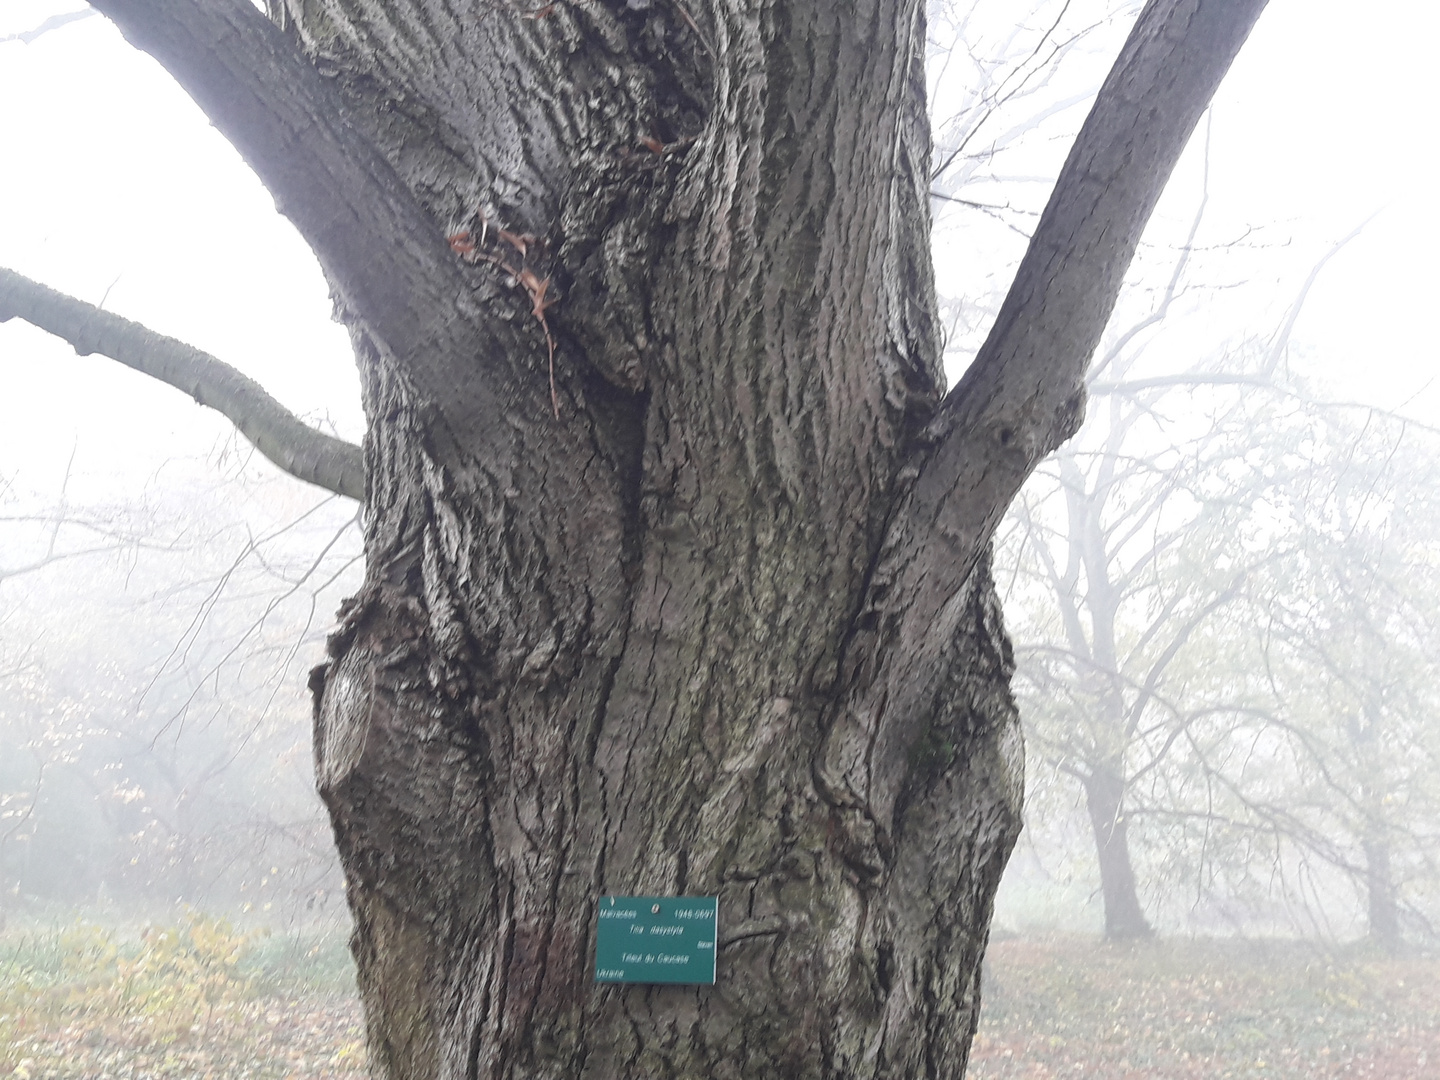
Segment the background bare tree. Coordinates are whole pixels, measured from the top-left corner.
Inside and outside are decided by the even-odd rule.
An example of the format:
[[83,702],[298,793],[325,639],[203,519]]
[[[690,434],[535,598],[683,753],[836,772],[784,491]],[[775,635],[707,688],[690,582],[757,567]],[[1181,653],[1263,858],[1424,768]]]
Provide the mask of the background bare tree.
[[1107,936],[1142,936],[1153,929],[1141,896],[1181,896],[1252,926],[1270,925],[1266,906],[1281,902],[1310,922],[1340,913],[1336,875],[1353,880],[1367,900],[1371,936],[1393,945],[1399,930],[1389,852],[1403,846],[1413,926],[1425,926],[1419,895],[1435,891],[1427,796],[1440,774],[1427,741],[1434,615],[1425,528],[1434,458],[1421,429],[1376,412],[1325,402],[1275,368],[1289,321],[1275,335],[1208,366],[1170,374],[1133,370],[1137,357],[1112,359],[1096,395],[1109,406],[1090,429],[1039,471],[1013,510],[1000,564],[1017,636],[1019,696],[1034,750],[1046,766],[1032,775],[1037,803],[1053,807],[1057,792],[1043,788],[1051,769],[1080,783],[1095,844]]
[[229,476],[183,487],[162,504],[92,505],[13,490],[0,520],[0,547],[32,570],[0,582],[0,679],[0,876],[5,906],[33,918],[78,902],[128,914],[164,909],[178,901],[214,908],[276,905],[278,919],[339,884],[332,846],[311,804],[305,710],[292,690],[303,678],[303,656],[323,638],[327,612],[355,578],[358,541],[350,511],[285,482],[260,482],[251,469],[211,461],[206,467]]
[[1281,555],[1263,569],[1248,598],[1246,616],[1254,634],[1245,636],[1259,686],[1252,720],[1225,755],[1206,758],[1206,779],[1239,809],[1236,816],[1260,821],[1273,838],[1273,867],[1289,868],[1285,886],[1320,919],[1345,909],[1334,897],[1337,870],[1355,889],[1369,938],[1388,949],[1397,946],[1403,932],[1431,936],[1440,888],[1440,741],[1435,733],[1440,681],[1440,579],[1436,575],[1436,484],[1440,477],[1440,444],[1431,430],[1370,410],[1328,409],[1307,415],[1292,438],[1292,454],[1305,462],[1269,500],[1268,538]]

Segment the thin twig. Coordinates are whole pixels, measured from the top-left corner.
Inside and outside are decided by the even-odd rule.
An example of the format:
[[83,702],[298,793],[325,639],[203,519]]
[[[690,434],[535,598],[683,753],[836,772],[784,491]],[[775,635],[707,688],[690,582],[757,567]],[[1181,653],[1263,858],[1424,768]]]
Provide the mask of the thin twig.
[[695,34],[702,46],[713,59],[718,59],[715,49],[710,44],[698,25],[681,0],[673,0],[675,7],[683,19]]

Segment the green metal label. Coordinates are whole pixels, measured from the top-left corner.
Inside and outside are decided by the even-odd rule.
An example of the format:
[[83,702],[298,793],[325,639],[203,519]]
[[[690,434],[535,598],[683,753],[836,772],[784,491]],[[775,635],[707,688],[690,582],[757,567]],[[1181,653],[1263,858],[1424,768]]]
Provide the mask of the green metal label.
[[598,909],[595,978],[597,982],[632,983],[715,984],[718,917],[718,897],[602,897]]

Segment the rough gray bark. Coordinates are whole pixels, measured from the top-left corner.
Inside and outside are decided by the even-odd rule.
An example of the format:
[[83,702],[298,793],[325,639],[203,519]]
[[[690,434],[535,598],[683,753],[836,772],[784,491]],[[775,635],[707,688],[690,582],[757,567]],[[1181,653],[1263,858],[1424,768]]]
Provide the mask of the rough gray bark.
[[[1264,0],[1163,0],[1146,8],[1070,158],[994,333],[962,384],[942,400],[926,209],[929,144],[923,97],[923,14],[918,0],[709,0],[703,3],[573,0],[526,9],[496,0],[274,0],[270,26],[243,0],[95,0],[132,40],[165,63],[251,163],[322,260],[355,337],[367,410],[366,579],[315,678],[317,772],[346,868],[374,1069],[393,1077],[913,1077],[964,1073],[994,888],[1019,826],[1021,748],[1008,683],[1012,663],[988,575],[989,533],[1026,474],[1079,423],[1084,369],[1163,181]],[[598,987],[589,977],[597,896],[640,892],[720,895],[720,982],[713,988]]]

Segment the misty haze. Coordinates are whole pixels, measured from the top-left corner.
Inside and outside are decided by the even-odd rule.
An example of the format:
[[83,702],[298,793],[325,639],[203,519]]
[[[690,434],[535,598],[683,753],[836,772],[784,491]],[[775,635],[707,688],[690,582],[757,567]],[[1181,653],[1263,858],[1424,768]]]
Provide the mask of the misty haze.
[[[1436,293],[1434,10],[1413,0],[1365,6],[1298,0],[557,0],[8,0],[0,20],[0,1078],[743,1078],[1422,1078],[1440,1075],[1440,363],[1430,317]],[[611,897],[713,899],[712,978],[675,984],[597,966],[597,909]]]

